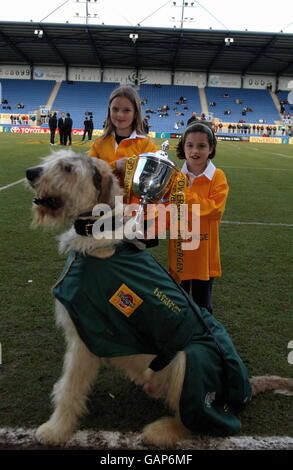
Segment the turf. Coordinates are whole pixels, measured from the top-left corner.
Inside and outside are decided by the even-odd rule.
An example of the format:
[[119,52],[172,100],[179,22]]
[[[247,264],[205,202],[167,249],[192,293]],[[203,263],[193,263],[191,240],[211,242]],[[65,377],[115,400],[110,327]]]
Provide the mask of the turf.
[[[223,276],[215,282],[213,299],[215,315],[227,328],[251,375],[271,374],[293,377],[293,366],[288,363],[288,344],[293,338],[292,295],[292,248],[293,212],[292,195],[293,167],[292,146],[280,145],[219,142],[215,164],[225,171],[230,187],[230,191],[223,222],[263,223],[267,225],[222,223],[221,228],[221,245]],[[30,226],[32,194],[22,183],[0,191],[1,231],[0,274],[1,278],[0,329],[0,340],[2,347],[2,363],[0,367],[0,427],[35,427],[48,418],[51,408],[49,397],[54,383],[61,373],[64,344],[61,332],[55,328],[53,314],[53,301],[50,290],[62,267],[65,258],[57,253],[57,231],[32,230]],[[146,397],[142,391],[112,369],[102,371],[89,400],[90,414],[81,420],[81,427],[109,430],[138,431],[147,422],[169,412],[162,403]],[[255,398],[241,414],[242,435],[293,435],[293,411],[292,398],[267,393]],[[24,177],[25,168],[37,164],[40,158],[49,153],[48,136],[0,134],[0,188]],[[150,251],[166,267],[166,243],[161,241],[159,246]],[[87,151],[88,143],[81,144],[80,138],[74,137],[72,146],[75,151]],[[169,153],[176,161],[173,140]]]

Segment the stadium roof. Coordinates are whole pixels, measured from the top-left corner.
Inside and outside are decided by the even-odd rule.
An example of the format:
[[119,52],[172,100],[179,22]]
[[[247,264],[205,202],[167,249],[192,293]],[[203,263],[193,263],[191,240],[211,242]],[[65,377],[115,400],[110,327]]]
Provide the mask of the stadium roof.
[[[111,26],[101,25],[83,25],[40,23],[0,22],[0,64],[60,65],[67,66],[80,66],[143,69],[198,71],[213,73],[217,72],[249,74],[268,74],[293,76],[293,34],[234,31],[199,30],[191,29]],[[35,34],[36,30],[43,30],[42,38]],[[234,38],[228,46],[224,38]],[[135,41],[130,35],[138,35]]]

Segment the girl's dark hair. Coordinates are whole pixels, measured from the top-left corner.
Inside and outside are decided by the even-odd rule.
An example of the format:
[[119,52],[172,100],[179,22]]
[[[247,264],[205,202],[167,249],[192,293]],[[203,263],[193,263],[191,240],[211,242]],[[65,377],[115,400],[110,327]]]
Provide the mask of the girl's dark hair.
[[114,89],[109,98],[107,116],[104,129],[103,137],[106,137],[112,133],[115,129],[110,117],[110,107],[113,100],[118,97],[124,97],[128,99],[132,104],[134,108],[134,119],[132,125],[132,131],[136,130],[138,134],[146,135],[143,129],[141,109],[140,98],[137,92],[132,87],[128,86],[121,86],[115,89]]
[[185,130],[178,143],[176,149],[176,155],[178,159],[185,159],[184,147],[186,140],[188,134],[193,133],[200,132],[206,134],[207,136],[210,147],[213,149],[210,155],[209,154],[209,159],[211,159],[215,156],[216,152],[217,139],[212,128],[205,123],[198,122],[188,126]]

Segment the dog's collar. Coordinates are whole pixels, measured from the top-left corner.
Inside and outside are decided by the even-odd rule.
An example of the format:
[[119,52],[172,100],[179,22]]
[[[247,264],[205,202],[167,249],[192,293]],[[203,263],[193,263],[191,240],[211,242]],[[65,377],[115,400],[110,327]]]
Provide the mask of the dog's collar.
[[[75,220],[74,225],[75,230],[78,235],[85,236],[89,237],[92,236],[92,231],[94,223],[99,220],[103,216],[93,216],[91,212],[87,212],[79,215],[79,217]],[[111,218],[111,231],[115,231],[117,229],[122,225],[123,221],[113,215]],[[105,228],[103,223],[100,228],[100,232],[104,232]]]
[[[79,215],[79,217],[75,220],[74,225],[75,230],[77,234],[82,236],[91,237],[92,235],[92,231],[94,223],[102,217],[100,216],[93,216],[91,212],[87,212]],[[158,238],[157,235],[154,239],[144,240],[142,239],[138,241],[142,242],[146,248],[150,248],[158,246]],[[123,223],[123,218],[116,219],[114,214],[111,219],[112,226],[111,230],[114,231],[118,229]],[[145,231],[147,228],[147,220],[144,221]],[[105,231],[103,224],[100,228],[101,232]]]

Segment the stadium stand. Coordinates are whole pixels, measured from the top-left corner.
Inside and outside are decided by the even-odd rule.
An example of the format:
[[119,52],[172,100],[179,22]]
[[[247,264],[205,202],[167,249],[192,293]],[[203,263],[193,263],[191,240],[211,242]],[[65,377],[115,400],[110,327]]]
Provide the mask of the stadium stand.
[[[8,104],[1,104],[2,113],[3,112],[14,114],[14,113],[21,114],[29,114],[42,106],[46,105],[47,102],[54,85],[55,85],[55,81],[47,80],[28,80],[6,79],[1,79],[2,89],[2,99],[7,100]],[[24,104],[24,108],[18,110],[17,105],[20,103]],[[12,109],[3,109],[3,107],[8,105]]]
[[[147,98],[147,103],[142,105],[142,111],[144,115],[150,116],[149,122],[150,126],[150,131],[163,132],[173,132],[177,129],[174,128],[175,123],[184,122],[183,126],[178,126],[179,130],[184,128],[193,111],[201,115],[201,105],[198,91],[198,87],[188,86],[153,85],[141,84],[139,92],[142,101]],[[186,98],[186,102],[182,104],[176,104],[179,100],[180,96]],[[161,112],[157,110],[164,106],[167,106],[171,109]],[[148,108],[154,111],[154,113],[147,113]],[[167,113],[167,117],[163,115]]]
[[279,100],[281,105],[284,107],[284,117],[289,113],[292,117],[293,113],[293,104],[288,103],[288,91],[279,91],[277,94]]
[[[149,116],[150,131],[162,132],[176,132],[181,133],[192,113],[196,113],[198,118],[202,113],[202,109],[198,87],[192,86],[142,84],[138,91],[141,99],[143,116]],[[237,123],[242,122],[259,124],[262,120],[264,125],[275,125],[277,120],[280,124],[281,117],[277,110],[270,94],[267,90],[213,87],[206,87],[204,91],[208,105],[208,112],[224,124],[223,129],[218,129],[218,133],[227,133],[228,130],[224,123]],[[113,89],[120,85],[116,82],[107,83],[93,82],[71,82],[63,81],[51,107],[51,111],[64,112],[70,112],[73,122],[73,128],[82,129],[86,112],[92,113],[95,129],[102,129],[106,114],[108,99]],[[10,79],[1,79],[2,89],[2,98],[6,100],[11,109],[4,109],[8,104],[1,104],[2,112],[14,114],[28,114],[45,106],[55,85],[55,81],[39,80],[22,80]],[[279,91],[277,95],[279,101],[286,100],[288,93]],[[284,103],[285,112],[293,114],[292,105]],[[18,103],[24,103],[24,109],[17,109]],[[243,115],[243,108],[253,109]],[[236,126],[232,133],[241,133]],[[226,110],[230,110],[231,114],[225,114]],[[49,127],[44,122],[41,127]],[[180,97],[186,98],[180,103]],[[170,109],[163,109],[164,106]]]
[[[261,90],[232,88],[206,87],[205,89],[209,107],[209,111],[213,112],[214,116],[218,118],[223,122],[238,122],[241,120],[252,123],[258,123],[262,121],[267,124],[273,124],[281,119],[281,118],[271,97],[267,90]],[[242,114],[243,110],[245,107],[253,109],[251,111],[247,111],[245,115]],[[215,102],[217,106],[210,106],[210,102]],[[225,114],[225,111],[231,110],[231,114]],[[236,100],[241,100],[242,102],[237,105]]]
[[[142,113],[150,117],[149,122],[151,131],[164,132],[174,131],[174,124],[183,121],[185,126],[192,112],[201,113],[201,106],[197,87],[187,86],[151,85],[141,85],[139,92],[140,97],[142,101],[146,100],[146,104],[142,104]],[[101,129],[106,116],[107,105],[109,96],[114,88],[118,87],[120,83],[103,83],[81,82],[74,82],[70,84],[63,82],[51,109],[59,111],[70,112],[75,128],[82,128],[86,110],[92,112],[95,128]],[[181,96],[186,97],[186,102],[182,104],[176,104]],[[161,112],[157,110],[164,106],[168,106],[169,110]],[[154,113],[147,113],[148,108]]]
[[69,112],[73,121],[73,127],[76,128],[83,129],[84,125],[83,124],[85,117],[85,112],[92,112],[94,125],[98,129],[102,129],[104,121],[106,117],[108,99],[113,89],[120,85],[116,83],[73,82],[69,83],[63,81],[55,100],[51,109],[60,112]]

